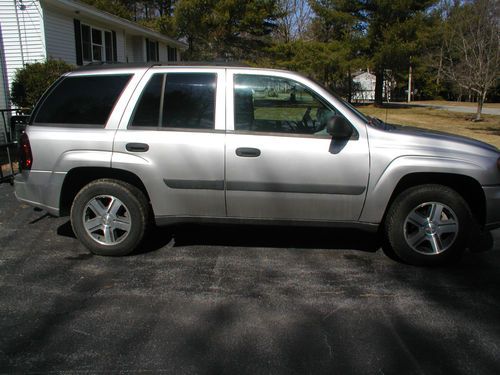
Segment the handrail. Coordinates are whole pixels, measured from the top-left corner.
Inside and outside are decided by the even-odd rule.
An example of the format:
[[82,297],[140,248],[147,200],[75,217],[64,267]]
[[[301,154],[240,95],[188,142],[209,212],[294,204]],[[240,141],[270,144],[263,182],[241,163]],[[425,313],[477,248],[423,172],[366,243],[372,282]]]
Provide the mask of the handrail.
[[2,168],[3,164],[0,163],[0,182],[9,181],[12,185],[16,172],[14,168],[14,162],[11,155],[11,148],[17,148],[18,145],[17,140],[18,137],[13,136],[18,133],[15,131],[16,126],[22,125],[22,121],[17,121],[21,118],[27,119],[29,117],[25,115],[20,115],[12,116],[10,120],[10,130],[8,129],[7,124],[7,120],[5,114],[14,112],[18,113],[22,111],[27,111],[24,109],[0,109],[1,116],[2,116],[4,131],[6,138],[7,143],[0,144],[0,149],[5,148],[8,164],[10,170],[10,174],[5,174]]

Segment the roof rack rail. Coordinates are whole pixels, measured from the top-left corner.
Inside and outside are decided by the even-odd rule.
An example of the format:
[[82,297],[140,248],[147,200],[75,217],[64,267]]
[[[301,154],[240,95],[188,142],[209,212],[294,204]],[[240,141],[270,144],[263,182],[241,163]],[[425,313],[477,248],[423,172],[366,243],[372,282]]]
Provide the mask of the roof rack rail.
[[160,65],[156,62],[152,62],[144,63],[146,62],[137,63],[133,63],[111,62],[93,62],[82,66],[78,66],[75,71],[98,70],[105,69],[128,68],[146,68],[151,67],[155,65]]
[[149,68],[155,66],[191,66],[198,67],[202,66],[241,67],[247,68],[252,66],[244,62],[232,61],[173,61],[171,62],[144,62],[134,63],[112,62],[94,62],[81,66],[77,67],[76,71],[98,70],[105,69],[128,68]]
[[174,61],[161,63],[158,65],[165,66],[217,66],[238,67],[252,67],[248,64],[240,61],[226,61],[216,60],[214,61]]

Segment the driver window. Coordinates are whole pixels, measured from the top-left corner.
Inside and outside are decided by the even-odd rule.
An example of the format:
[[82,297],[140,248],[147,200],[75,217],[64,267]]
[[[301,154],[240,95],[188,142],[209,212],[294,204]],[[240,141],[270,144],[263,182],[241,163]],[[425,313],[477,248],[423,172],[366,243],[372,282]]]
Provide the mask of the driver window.
[[297,82],[283,78],[269,76],[247,75],[239,74],[234,77],[234,97],[235,131],[242,131],[288,133],[314,135],[326,135],[326,123],[336,112],[331,108],[326,106],[313,92]]

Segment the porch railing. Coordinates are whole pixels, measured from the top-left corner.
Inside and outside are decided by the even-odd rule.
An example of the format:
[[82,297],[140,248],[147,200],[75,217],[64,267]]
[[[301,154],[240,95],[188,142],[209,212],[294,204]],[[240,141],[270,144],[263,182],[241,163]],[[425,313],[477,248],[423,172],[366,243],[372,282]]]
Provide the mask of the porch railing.
[[21,132],[23,131],[29,116],[17,115],[9,115],[18,111],[17,110],[7,109],[0,109],[0,112],[3,125],[3,132],[4,136],[0,141],[0,183],[5,182],[13,183],[14,176],[19,172],[18,154],[19,156],[18,147],[18,143]]

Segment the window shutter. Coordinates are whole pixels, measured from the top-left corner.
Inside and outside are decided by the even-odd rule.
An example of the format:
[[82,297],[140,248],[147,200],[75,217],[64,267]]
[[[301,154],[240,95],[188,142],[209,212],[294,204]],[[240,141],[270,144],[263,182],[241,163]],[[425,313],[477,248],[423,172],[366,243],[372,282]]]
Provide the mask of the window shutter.
[[156,42],[155,46],[156,48],[156,61],[158,62],[160,60],[159,57],[159,42]]
[[83,65],[82,48],[81,31],[81,27],[80,22],[78,19],[74,19],[74,27],[75,41],[76,57],[76,61],[77,65]]
[[150,61],[150,51],[149,40],[148,38],[144,39],[146,40],[146,60],[147,62]]
[[119,61],[117,59],[117,49],[116,36],[116,32],[114,31],[112,31],[112,35],[113,53],[113,61],[115,62]]

